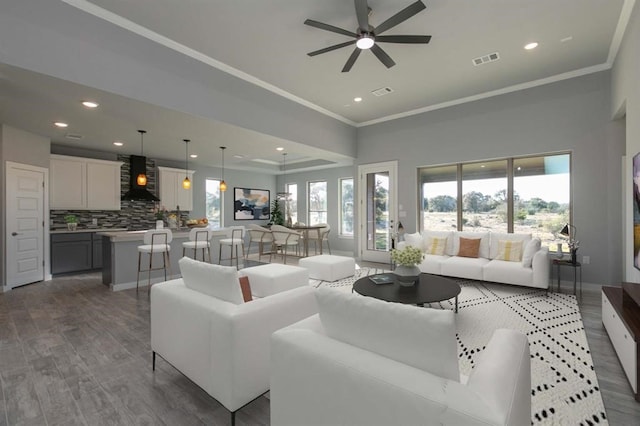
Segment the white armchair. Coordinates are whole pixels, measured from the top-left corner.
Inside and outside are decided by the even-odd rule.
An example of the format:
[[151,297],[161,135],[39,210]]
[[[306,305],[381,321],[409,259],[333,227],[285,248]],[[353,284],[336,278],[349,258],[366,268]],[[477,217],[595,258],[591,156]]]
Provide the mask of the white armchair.
[[[274,333],[271,348],[271,425],[470,425],[526,425],[531,423],[531,379],[529,345],[526,336],[516,331],[503,329],[495,332],[465,385],[458,378],[457,367],[454,314],[450,312],[399,305],[363,297],[355,303],[331,296],[328,301],[333,307],[327,310],[319,297],[318,305],[320,313]],[[335,310],[345,310],[341,315],[335,315]]]
[[[300,287],[246,303],[236,304],[187,287],[182,278],[153,285],[151,292],[151,344],[155,369],[156,353],[199,386],[231,412],[232,425],[235,421],[235,412],[269,390],[269,350],[271,334],[277,330],[316,313],[317,309],[312,287]],[[228,268],[237,273],[236,268],[205,264],[209,277],[215,268]]]

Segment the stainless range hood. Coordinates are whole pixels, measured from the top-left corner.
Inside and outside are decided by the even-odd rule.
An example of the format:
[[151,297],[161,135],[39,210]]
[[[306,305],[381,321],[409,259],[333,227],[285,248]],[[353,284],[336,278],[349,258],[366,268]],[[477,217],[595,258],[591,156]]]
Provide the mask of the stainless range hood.
[[137,177],[140,173],[144,173],[146,176],[146,157],[142,156],[132,155],[130,157],[130,189],[122,196],[121,200],[140,201],[160,201],[160,199],[152,193],[147,190],[145,186],[138,185],[137,181]]

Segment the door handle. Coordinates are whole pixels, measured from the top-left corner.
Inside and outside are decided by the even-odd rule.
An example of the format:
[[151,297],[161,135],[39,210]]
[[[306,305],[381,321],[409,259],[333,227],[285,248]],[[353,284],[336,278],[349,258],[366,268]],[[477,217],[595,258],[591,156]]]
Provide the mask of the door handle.
[[16,232],[12,232],[12,234],[10,235],[14,236],[21,235],[21,233]]

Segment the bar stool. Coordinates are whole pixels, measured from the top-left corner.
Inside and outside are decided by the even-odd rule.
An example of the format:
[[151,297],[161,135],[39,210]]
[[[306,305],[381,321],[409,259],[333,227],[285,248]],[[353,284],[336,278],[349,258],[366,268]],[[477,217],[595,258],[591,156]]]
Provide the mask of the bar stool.
[[189,241],[183,242],[182,245],[183,249],[182,254],[184,258],[187,249],[192,249],[194,254],[194,259],[197,260],[197,253],[198,249],[202,249],[202,261],[205,262],[205,248],[208,255],[209,263],[211,263],[210,248],[210,241],[213,235],[211,231],[207,229],[197,228],[191,228],[189,235]]
[[[167,265],[171,276],[172,275],[169,256],[170,246],[172,239],[172,233],[170,229],[152,229],[145,232],[143,239],[143,245],[138,246],[138,266],[136,286],[136,291],[138,290],[139,284],[139,278],[140,272],[148,272],[148,291],[150,291],[151,284],[150,279],[150,272],[153,270],[157,270],[164,269],[165,282],[167,278]],[[153,255],[156,253],[162,253],[163,259],[163,267],[153,268]],[[146,270],[141,270],[141,262],[143,253],[149,254],[149,268]]]
[[[241,247],[242,251],[243,258],[245,254],[244,247],[244,240],[245,226],[232,226],[227,228],[227,238],[222,239],[219,241],[220,245],[219,256],[219,265],[224,260],[230,260],[232,265],[234,257],[234,248],[235,250],[236,267],[239,268],[239,260],[238,247]],[[231,252],[230,254],[230,258],[222,259],[222,255],[223,247],[229,247]]]

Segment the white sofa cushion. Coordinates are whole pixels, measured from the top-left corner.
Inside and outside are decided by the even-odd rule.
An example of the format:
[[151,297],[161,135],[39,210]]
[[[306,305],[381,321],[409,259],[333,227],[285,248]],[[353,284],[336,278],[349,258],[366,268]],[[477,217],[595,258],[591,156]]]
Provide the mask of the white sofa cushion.
[[419,268],[423,273],[436,274],[441,274],[441,264],[449,258],[449,256],[445,256],[433,255],[426,254],[425,257],[419,266]]
[[483,257],[487,257],[490,259],[494,259],[498,256],[499,248],[499,241],[523,241],[523,249],[532,238],[531,234],[517,233],[505,233],[491,232],[490,239],[490,250],[488,256],[481,256]]
[[451,231],[435,231],[425,230],[421,232],[423,241],[422,244],[423,249],[427,249],[429,242],[429,238],[447,238],[446,246],[443,254],[449,256],[454,255],[454,242],[453,237],[454,233]]
[[529,268],[532,267],[532,261],[535,254],[540,250],[541,246],[541,240],[538,238],[533,238],[525,245],[522,258],[522,265]]
[[488,262],[483,269],[483,280],[493,282],[506,283],[518,285],[531,286],[533,279],[533,270],[530,268],[524,267],[521,262],[513,262],[494,259]]
[[329,288],[319,288],[316,294],[320,319],[327,335],[335,339],[376,353],[397,361],[451,380],[459,381],[458,359],[455,335],[455,320],[453,311],[443,310],[425,309],[337,291]]
[[483,280],[483,267],[490,261],[487,259],[482,257],[478,258],[471,258],[454,256],[444,260],[441,264],[441,273],[442,275],[479,280]]
[[418,232],[411,234],[405,234],[404,239],[405,243],[410,246],[419,248],[424,251],[424,246],[422,236]]
[[261,298],[294,288],[309,285],[309,271],[305,268],[297,266],[278,264],[266,264],[242,269],[238,272],[239,276],[245,276],[249,278],[250,287],[253,296]]
[[244,301],[239,281],[238,273],[235,267],[221,266],[198,261],[192,259],[184,256],[179,262],[179,265],[185,286],[191,289],[228,302],[241,305]]
[[460,237],[471,239],[481,239],[478,255],[479,258],[489,258],[489,243],[490,238],[488,232],[453,232],[453,250],[451,255],[455,256],[459,252],[460,246]]

